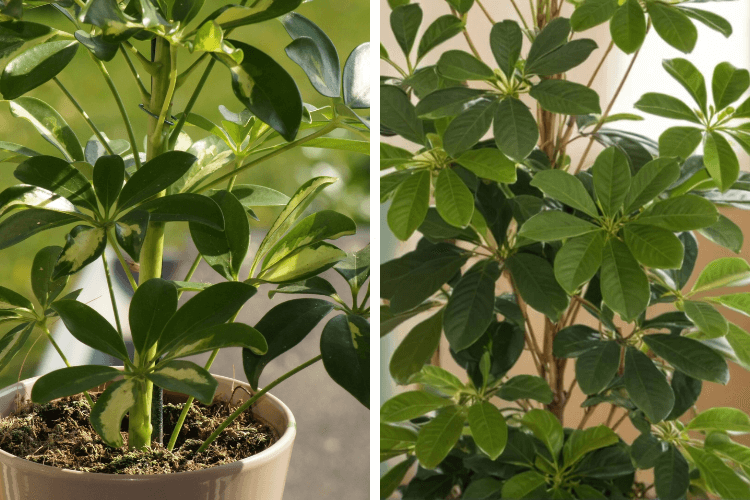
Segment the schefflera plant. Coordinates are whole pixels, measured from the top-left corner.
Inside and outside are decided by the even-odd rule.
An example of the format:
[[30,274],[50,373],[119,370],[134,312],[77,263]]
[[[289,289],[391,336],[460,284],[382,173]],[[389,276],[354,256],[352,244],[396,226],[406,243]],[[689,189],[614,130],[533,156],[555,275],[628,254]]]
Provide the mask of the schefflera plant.
[[[412,147],[381,143],[381,199],[388,205],[388,225],[399,240],[420,236],[413,250],[381,266],[381,337],[408,320],[418,320],[393,353],[388,367],[395,382],[412,387],[381,405],[381,460],[399,459],[381,479],[381,499],[399,490],[405,500],[444,498],[573,499],[750,497],[749,449],[731,436],[750,432],[750,416],[735,408],[700,408],[697,402],[704,384],[729,384],[729,361],[749,369],[750,332],[726,319],[729,309],[750,317],[750,296],[744,288],[750,280],[750,265],[741,257],[722,257],[696,270],[699,236],[738,254],[742,248],[743,231],[718,208],[748,206],[748,175],[740,172],[738,157],[730,141],[747,148],[748,71],[720,62],[712,73],[710,99],[705,76],[686,58],[665,59],[662,70],[682,84],[691,100],[650,92],[636,102],[636,110],[685,122],[654,138],[616,128],[619,121],[645,119],[638,113],[611,114],[623,84],[619,83],[606,106],[591,87],[614,51],[633,54],[623,80],[628,78],[647,35],[653,32],[678,50],[689,54],[696,44],[695,20],[729,37],[732,25],[717,14],[684,2],[585,0],[563,10],[563,1],[532,2],[530,14],[513,8],[513,19],[501,19],[481,0],[446,0],[445,11],[418,38],[423,6],[409,1],[391,1],[390,25],[404,58],[394,56],[381,46],[381,57],[395,72],[381,78],[381,135],[404,138]],[[589,59],[598,46],[581,32],[608,22],[611,39],[579,83],[566,73]],[[466,377],[459,377],[432,363],[443,337]],[[458,34],[465,38],[468,50],[445,50],[434,65],[423,64],[424,56]],[[475,40],[467,13],[491,24],[489,40]],[[573,423],[565,407],[582,392],[583,417]],[[641,434],[630,443],[623,440],[617,429],[628,419]],[[518,360],[525,350],[536,373],[519,373]],[[604,408],[604,425],[587,425],[597,408]],[[475,47],[488,42],[494,60],[483,60]],[[578,140],[586,145],[573,155],[569,145]],[[416,462],[416,475],[402,485]]]
[[[369,43],[356,47],[342,66],[334,44],[317,25],[294,11],[302,0],[275,0],[225,5],[202,18],[203,1],[103,0],[45,2],[13,1],[0,6],[0,52],[9,60],[0,75],[0,93],[9,103],[12,116],[27,120],[60,154],[45,155],[21,145],[0,141],[4,162],[17,163],[14,176],[23,183],[0,192],[0,249],[6,249],[42,231],[73,224],[63,247],[48,247],[36,257],[45,273],[40,276],[36,260],[31,280],[41,311],[17,293],[2,288],[2,321],[19,323],[1,342],[0,370],[23,348],[37,324],[54,344],[46,320],[59,315],[76,339],[123,362],[124,371],[98,367],[70,367],[42,379],[32,395],[37,402],[77,393],[122,376],[103,393],[92,410],[92,423],[107,444],[118,446],[123,443],[115,431],[125,411],[129,413],[129,448],[142,449],[161,437],[160,394],[153,385],[185,393],[190,397],[170,445],[171,449],[193,399],[210,402],[217,382],[207,373],[221,346],[240,346],[259,356],[268,354],[265,332],[233,322],[245,302],[263,285],[287,285],[312,278],[341,262],[350,262],[347,253],[327,242],[356,232],[355,221],[334,211],[320,211],[302,218],[317,195],[337,179],[330,177],[313,177],[289,197],[267,186],[235,183],[239,174],[300,146],[368,153],[369,120],[355,111],[369,108]],[[340,354],[324,362],[335,379],[362,401],[362,367],[370,353],[365,303],[336,306],[354,318],[325,337],[321,350],[340,348]],[[80,49],[88,55],[112,95],[127,132],[127,139],[112,138],[99,129],[63,81],[62,72]],[[247,43],[227,38],[235,28],[279,20],[292,40],[285,52],[303,69],[316,91],[331,100],[321,108],[304,103],[296,82],[279,62]],[[76,293],[55,301],[67,279],[101,257],[103,262],[116,323],[110,326],[96,311],[75,301]],[[168,222],[187,221],[191,238],[200,252],[183,281],[162,280],[163,245]],[[229,69],[231,90],[244,108],[238,114],[221,105],[221,124],[191,112],[217,62]],[[128,317],[136,350],[132,360],[124,349],[123,325],[117,311],[106,249],[109,245],[117,256],[135,293]],[[94,135],[84,146],[62,116],[45,101],[24,95],[35,88],[54,84],[82,116]],[[249,217],[257,219],[257,208],[282,207],[254,255],[249,276],[239,276],[250,245]],[[124,103],[105,63],[125,63],[141,96],[141,103]],[[73,29],[68,31],[21,19],[23,14],[42,5],[55,10]],[[190,281],[202,259],[228,282],[212,286]],[[176,94],[205,63],[205,67],[182,111],[171,109]],[[148,132],[143,142],[136,137],[129,111],[147,119]],[[176,358],[208,350],[213,353],[203,368]],[[195,143],[182,129],[188,124],[209,134]],[[177,60],[187,53],[201,53],[182,70]],[[198,293],[178,310],[177,298],[186,291]],[[283,376],[270,387],[318,360],[321,356]],[[340,128],[358,137],[329,137]],[[136,45],[150,40],[149,57]],[[268,387],[245,403],[246,410]],[[352,369],[360,378],[340,376]],[[150,88],[143,83],[142,74],[151,78]],[[298,329],[290,328],[285,335],[300,335]]]

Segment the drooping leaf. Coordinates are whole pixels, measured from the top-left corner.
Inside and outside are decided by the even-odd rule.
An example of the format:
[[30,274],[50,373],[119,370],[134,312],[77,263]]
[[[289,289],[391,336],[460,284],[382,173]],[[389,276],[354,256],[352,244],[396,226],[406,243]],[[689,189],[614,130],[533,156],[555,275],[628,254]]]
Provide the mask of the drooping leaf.
[[332,319],[324,328],[321,338],[320,346],[324,365],[329,376],[367,408],[369,408],[370,390],[370,336],[369,323],[361,317],[352,315],[339,315]]
[[416,109],[405,92],[398,87],[391,85],[380,85],[381,117],[381,124],[406,139],[418,144],[423,144],[425,138],[424,125],[417,115]]
[[53,41],[37,45],[22,53],[8,63],[0,76],[0,92],[6,100],[15,99],[49,81],[62,71],[70,62],[76,54],[78,47],[78,41],[62,40]]
[[430,412],[453,404],[452,400],[445,398],[423,391],[409,391],[395,396],[384,403],[380,410],[380,416],[381,422],[392,423],[396,423],[413,419]]
[[529,429],[547,448],[551,452],[553,457],[556,457],[563,447],[564,434],[562,425],[558,419],[550,412],[545,410],[534,409],[527,412],[521,419],[521,423]]
[[678,500],[684,496],[688,489],[690,482],[688,462],[674,445],[670,444],[667,448],[666,452],[660,454],[656,460],[654,472],[655,479],[656,491],[660,499],[669,500]]
[[10,110],[13,117],[22,118],[30,122],[43,138],[55,147],[70,161],[84,161],[83,151],[76,135],[57,111],[48,104],[38,99],[30,97],[20,97],[10,102]]
[[105,383],[122,374],[121,370],[112,367],[92,365],[83,365],[58,369],[43,376],[34,383],[31,396],[32,401],[38,404],[45,404],[56,399],[79,394]]
[[657,423],[667,417],[671,411],[675,400],[674,394],[663,373],[656,368],[653,363],[646,355],[631,347],[627,347],[625,355],[625,362],[624,383],[631,400],[643,411],[652,423]]
[[438,347],[442,331],[443,311],[442,309],[437,313],[413,327],[396,349],[390,359],[389,372],[396,382],[403,385],[408,383],[412,376],[420,371],[425,364],[429,362],[432,356]]

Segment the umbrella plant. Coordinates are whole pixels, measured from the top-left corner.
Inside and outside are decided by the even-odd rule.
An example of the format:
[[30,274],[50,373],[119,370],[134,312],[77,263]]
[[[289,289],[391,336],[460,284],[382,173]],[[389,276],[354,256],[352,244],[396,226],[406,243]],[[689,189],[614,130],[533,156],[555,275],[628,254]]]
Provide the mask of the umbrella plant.
[[[35,234],[63,226],[70,228],[63,246],[47,246],[37,253],[30,275],[36,303],[9,288],[0,286],[0,322],[15,325],[0,341],[0,370],[25,348],[32,330],[40,328],[69,366],[42,377],[33,387],[32,400],[40,403],[83,392],[91,406],[91,424],[108,446],[123,446],[120,424],[129,413],[127,446],[135,450],[149,447],[160,435],[160,401],[154,385],[190,396],[170,444],[171,450],[193,399],[210,404],[218,384],[208,371],[220,347],[243,347],[248,377],[256,389],[264,365],[299,342],[333,309],[344,312],[329,322],[321,341],[321,355],[292,370],[251,398],[238,412],[247,408],[270,388],[322,358],[330,375],[364,404],[368,405],[369,310],[359,294],[369,276],[369,250],[348,254],[328,241],[356,233],[355,223],[345,215],[327,209],[302,217],[317,195],[338,179],[330,177],[312,177],[290,197],[268,186],[235,183],[238,175],[292,149],[304,146],[368,153],[369,122],[356,111],[369,108],[369,43],[356,47],[342,66],[334,44],[316,24],[294,11],[302,0],[275,0],[215,6],[201,0],[70,0],[48,1],[13,0],[0,2],[0,53],[8,61],[0,76],[0,91],[14,117],[26,120],[58,151],[55,155],[42,154],[22,145],[0,142],[4,163],[16,163],[14,175],[22,183],[0,192],[0,249],[5,250]],[[97,127],[60,76],[78,52],[87,57],[123,119],[128,138],[111,138]],[[263,22],[281,22],[291,40],[281,40],[290,59],[302,68],[317,92],[331,100],[322,109],[304,103],[296,82],[278,61],[242,40],[228,38],[234,29]],[[263,287],[278,287],[280,293],[321,293],[305,289],[307,283],[326,284],[323,294],[335,301],[330,307],[310,306],[309,299],[291,300],[274,309],[255,327],[234,322],[243,305]],[[113,326],[98,311],[76,300],[79,290],[60,297],[70,277],[100,258],[103,262],[115,319]],[[184,281],[172,281],[162,278],[164,237],[175,221],[184,221],[199,254]],[[78,341],[122,361],[124,370],[101,366],[71,366],[49,331],[50,322],[59,318]],[[228,70],[226,91],[235,95],[226,105],[243,109],[238,114],[221,105],[220,125],[191,111],[216,63]],[[95,134],[83,146],[57,109],[26,93],[41,86],[59,88]],[[134,292],[127,318],[119,318],[106,249],[111,248],[120,261]],[[241,274],[250,246],[250,222],[259,207],[281,207],[253,258],[249,275]],[[67,31],[23,19],[23,14],[46,4],[71,28]],[[348,281],[354,304],[340,299],[330,283],[318,275],[333,267]],[[201,259],[211,266],[222,281],[214,286],[190,281]],[[141,102],[123,102],[116,86],[129,83],[139,87]],[[133,82],[114,82],[107,68],[115,63],[128,66]],[[205,368],[179,358],[203,352],[213,352]],[[131,114],[149,123],[146,139],[135,136]],[[172,110],[172,103],[179,89],[189,89],[186,109]],[[128,355],[123,335],[129,323],[135,354]],[[189,124],[206,137],[194,142],[182,129]],[[85,392],[111,381],[95,401]],[[178,309],[178,300],[185,291],[197,293]],[[273,317],[278,308],[284,308],[284,325]],[[191,65],[179,64],[193,52]]]
[[[388,205],[387,222],[397,239],[417,241],[413,250],[381,266],[381,336],[408,320],[417,320],[390,358],[389,371],[398,385],[417,385],[385,402],[381,409],[381,460],[397,459],[381,480],[381,499],[400,489],[403,499],[593,498],[750,498],[749,449],[733,437],[750,432],[750,417],[738,408],[706,408],[697,402],[704,385],[729,384],[729,362],[750,370],[750,332],[725,318],[728,310],[750,316],[750,294],[741,288],[750,281],[750,265],[739,256],[722,257],[696,269],[699,245],[709,241],[737,254],[742,249],[743,231],[719,210],[723,207],[748,208],[750,177],[740,172],[737,148],[750,154],[750,72],[722,61],[705,77],[686,56],[667,59],[652,74],[675,79],[685,90],[679,94],[645,93],[630,114],[611,113],[647,37],[658,37],[685,55],[697,44],[696,22],[730,37],[731,23],[709,10],[710,3],[650,0],[536,1],[525,13],[511,0],[503,19],[481,0],[446,0],[443,14],[421,30],[424,3],[390,0],[390,24],[401,54],[381,48],[381,58],[392,70],[381,78],[381,135],[400,139],[381,143],[381,201]],[[609,55],[620,52],[630,65],[605,102],[591,86],[606,73]],[[644,120],[643,113],[681,121],[654,138],[619,128],[623,120]],[[466,377],[460,378],[431,362],[443,338]],[[602,47],[586,36],[591,28],[607,23],[610,32]],[[477,39],[466,19],[490,25],[489,39]],[[467,48],[438,51],[441,43],[460,35]],[[639,434],[635,440],[622,438],[620,425],[629,419]],[[588,425],[596,409],[607,416],[604,425]],[[581,417],[573,419],[569,407],[582,401]],[[590,71],[567,75],[587,60]],[[478,46],[488,46],[493,59],[482,58]],[[524,350],[527,356],[526,374],[518,361]],[[417,475],[402,484],[415,463]],[[429,53],[437,63],[424,63]]]

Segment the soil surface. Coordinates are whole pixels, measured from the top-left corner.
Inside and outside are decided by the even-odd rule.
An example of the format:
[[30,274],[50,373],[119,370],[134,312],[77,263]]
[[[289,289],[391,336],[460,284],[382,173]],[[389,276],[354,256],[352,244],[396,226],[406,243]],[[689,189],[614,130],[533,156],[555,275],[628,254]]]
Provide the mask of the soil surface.
[[[130,451],[126,447],[115,449],[104,444],[89,423],[89,405],[81,395],[41,405],[23,403],[15,414],[0,420],[0,449],[17,456],[36,463],[85,472],[138,475],[145,474],[163,474],[203,469],[237,461],[263,451],[278,439],[275,430],[268,424],[254,417],[250,410],[243,413],[215,440],[205,453],[195,454],[201,443],[237,408],[223,401],[216,401],[209,407],[194,401],[172,453],[162,446],[154,444],[150,450]],[[164,402],[164,444],[168,442],[184,404]],[[122,429],[126,445],[128,418],[126,414]]]

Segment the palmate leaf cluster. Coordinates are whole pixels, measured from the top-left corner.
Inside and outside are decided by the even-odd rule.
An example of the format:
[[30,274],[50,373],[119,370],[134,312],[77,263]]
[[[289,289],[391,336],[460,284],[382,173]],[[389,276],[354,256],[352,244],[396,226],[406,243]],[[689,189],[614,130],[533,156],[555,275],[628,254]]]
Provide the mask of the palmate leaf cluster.
[[[351,218],[328,209],[307,213],[318,194],[338,180],[332,177],[313,177],[290,197],[268,186],[235,183],[236,173],[299,145],[369,154],[369,141],[327,136],[340,127],[366,138],[370,121],[353,110],[369,109],[369,43],[357,47],[342,66],[335,45],[317,25],[294,11],[302,0],[283,0],[225,5],[201,20],[202,7],[211,8],[210,2],[158,0],[20,1],[0,2],[0,54],[7,63],[0,75],[0,91],[14,117],[26,120],[59,152],[53,157],[19,145],[0,141],[1,162],[15,166],[14,175],[21,183],[0,192],[0,250],[5,250],[32,236],[54,228],[69,227],[64,246],[47,246],[36,255],[30,278],[38,307],[17,292],[0,286],[0,323],[14,323],[14,328],[0,340],[0,370],[28,346],[31,333],[37,326],[54,342],[47,326],[58,317],[78,341],[122,361],[125,370],[97,366],[68,367],[44,376],[35,384],[32,399],[37,403],[75,394],[112,382],[92,407],[91,422],[106,445],[122,446],[121,420],[143,397],[146,382],[210,403],[218,384],[205,368],[179,358],[227,347],[243,347],[247,376],[256,390],[264,365],[302,341],[324,317],[335,311],[321,337],[321,357],[331,377],[366,406],[369,400],[369,290],[369,247],[349,254],[330,242],[357,232]],[[171,92],[185,84],[203,60],[210,60],[205,76],[216,61],[228,68],[227,96],[231,89],[243,108],[238,114],[220,105],[220,124],[190,111],[204,83],[200,83],[187,110],[171,112],[171,95],[163,109],[148,110],[150,96],[128,54],[152,77],[161,70],[130,42],[156,40],[169,46],[173,68],[166,73]],[[147,258],[144,244],[153,228],[183,221],[201,257],[223,280],[217,285],[152,278],[137,285],[129,271]],[[134,288],[128,319],[136,356],[128,356],[114,302],[116,325],[110,325],[98,311],[76,300],[80,290],[59,298],[70,277],[101,258],[108,274],[107,247],[114,249]],[[120,109],[129,134],[128,140],[113,138],[98,130],[59,78],[81,47],[101,71]],[[304,103],[296,82],[279,62],[245,42],[228,38],[231,29],[270,21],[282,23],[292,41],[285,40],[287,55],[303,69],[316,91],[332,100],[322,109]],[[128,63],[144,100],[141,104],[158,131],[146,137],[148,155],[138,149],[138,142],[105,63]],[[54,107],[25,93],[55,82],[89,123],[94,135],[85,145]],[[301,298],[287,301],[268,312],[255,328],[233,322],[242,307],[264,285],[274,293],[324,295],[328,300]],[[280,208],[252,259],[249,275],[241,276],[250,248],[250,218],[258,220],[257,208]],[[53,9],[76,29],[65,31],[22,19],[25,11],[43,6]],[[332,284],[318,275],[333,268],[344,278],[353,297],[339,298]],[[203,53],[203,57],[178,76],[176,58],[181,51]],[[205,136],[195,142],[182,129],[186,124]],[[186,291],[198,293],[178,309],[178,297]],[[155,141],[163,145],[152,155]]]
[[[381,202],[388,205],[388,226],[399,240],[418,239],[415,249],[381,266],[381,337],[408,320],[417,320],[390,358],[390,374],[398,384],[418,386],[385,402],[381,409],[381,458],[396,464],[381,478],[381,499],[399,489],[405,500],[444,498],[629,498],[652,494],[661,499],[750,497],[747,448],[732,440],[732,435],[750,432],[750,418],[739,409],[695,407],[705,384],[729,384],[729,362],[750,369],[750,333],[724,316],[729,309],[750,317],[750,265],[740,257],[722,257],[696,270],[700,237],[737,254],[743,248],[743,231],[720,211],[721,207],[748,208],[748,182],[733,144],[747,152],[748,71],[720,62],[708,80],[686,57],[665,60],[659,74],[677,79],[687,94],[646,93],[635,105],[636,113],[610,115],[589,82],[572,81],[565,73],[604,51],[586,37],[586,30],[608,22],[613,49],[636,56],[647,36],[657,36],[688,55],[697,41],[696,21],[729,37],[732,25],[697,2],[582,0],[563,15],[553,2],[540,2],[551,14],[524,21],[493,19],[489,40],[477,40],[466,23],[469,10],[480,18],[492,7],[469,0],[445,0],[443,16],[421,30],[423,4],[392,0],[389,23],[402,54],[380,53],[394,73],[381,77]],[[571,389],[584,393],[585,416],[600,405],[612,408],[606,427],[560,423]],[[637,111],[682,121],[655,139],[616,128],[619,120],[644,120]],[[476,50],[443,50],[431,66],[422,60],[446,40],[464,35],[491,48],[493,62],[481,61]],[[454,361],[466,371],[468,382],[430,363],[444,337]],[[524,350],[531,351],[538,374],[510,374]],[[614,431],[627,417],[641,434],[630,444]],[[568,153],[570,139],[590,142],[583,157]],[[568,360],[575,365],[575,383],[563,379]],[[654,485],[643,484],[639,471],[653,469]],[[403,479],[416,462],[416,475],[403,487]],[[408,146],[388,144],[392,135],[408,141]]]

